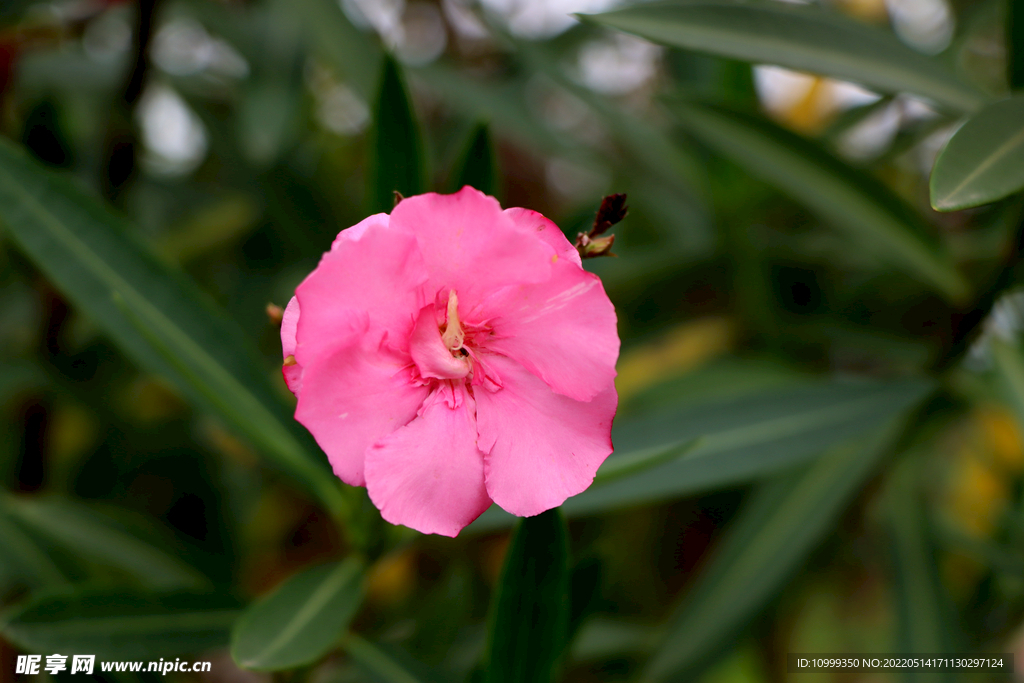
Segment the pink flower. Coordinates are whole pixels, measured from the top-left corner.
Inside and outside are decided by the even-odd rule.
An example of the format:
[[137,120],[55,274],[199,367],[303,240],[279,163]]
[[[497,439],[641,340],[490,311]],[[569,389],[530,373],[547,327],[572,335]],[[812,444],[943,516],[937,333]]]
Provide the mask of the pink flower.
[[533,516],[588,488],[598,467],[612,450],[610,431],[618,400],[613,382],[619,347],[614,309],[597,277],[583,270],[579,255],[551,220],[521,207],[503,211],[496,200],[467,186],[454,195],[425,194],[401,200],[390,215],[377,214],[340,233],[315,270],[300,284],[286,309],[281,330],[286,382],[298,399],[295,418],[307,427],[327,454],[335,473],[348,484],[365,487],[386,520],[425,532],[455,536],[493,503],[518,516]]

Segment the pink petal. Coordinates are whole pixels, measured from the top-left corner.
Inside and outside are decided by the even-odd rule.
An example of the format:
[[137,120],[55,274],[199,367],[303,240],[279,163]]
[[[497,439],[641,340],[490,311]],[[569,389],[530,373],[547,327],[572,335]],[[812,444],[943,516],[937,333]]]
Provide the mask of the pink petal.
[[615,367],[620,343],[617,331],[615,311],[598,277],[565,259],[554,265],[552,277],[545,282],[508,287],[488,298],[480,308],[480,316],[489,319],[494,334],[485,343],[486,349],[512,358],[542,379],[556,391],[576,400],[589,400],[606,388],[616,375]]
[[522,229],[534,232],[553,248],[560,259],[566,259],[578,265],[583,265],[579,253],[557,225],[538,212],[525,208],[516,207],[507,209],[503,212],[508,216]]
[[455,290],[465,311],[498,288],[511,284],[541,281],[549,277],[554,252],[550,246],[533,231],[520,228],[501,208],[496,200],[468,186],[454,195],[430,193],[407,198],[397,205],[391,215],[391,228],[406,230],[417,237],[429,273],[431,292]]
[[301,390],[302,366],[295,363],[294,355],[295,351],[297,326],[300,312],[297,298],[293,296],[287,305],[283,313],[281,328],[282,353],[286,363],[291,355],[293,363],[282,365],[282,372],[285,382],[290,391],[297,395]]
[[485,458],[486,488],[491,498],[506,511],[519,516],[532,516],[562,504],[569,497],[577,494],[589,487],[598,468],[612,450],[610,431],[617,404],[617,395],[611,383],[590,402],[579,402],[554,392],[542,381],[515,362],[497,355],[489,359],[501,375],[504,387],[492,393],[485,390],[476,390],[479,447],[488,454]]
[[346,241],[359,241],[364,234],[369,230],[381,227],[388,227],[390,218],[388,214],[382,213],[378,213],[370,216],[353,226],[341,231],[334,240],[331,247],[332,250],[336,249],[339,245]]
[[618,400],[614,386],[610,384],[590,402],[578,401],[556,393],[542,381],[509,358],[495,356],[489,359],[502,375],[504,387],[493,393],[485,390],[476,391],[476,417],[480,449],[485,453],[484,466],[487,494],[505,510],[521,517],[536,515],[562,504],[566,498],[579,494],[590,485],[598,468],[611,451],[611,423]]
[[281,328],[281,335],[283,358],[295,353],[297,325],[300,313],[299,304],[297,298],[293,296],[287,305],[283,313]]
[[371,447],[366,457],[366,477],[368,493],[386,521],[410,527],[424,533],[434,533],[454,537],[488,508],[491,501],[484,486],[483,455],[476,447],[477,435],[473,399],[461,386],[452,391],[446,382],[426,400],[419,417]]
[[418,318],[410,340],[410,353],[421,375],[428,378],[449,379],[456,379],[464,377],[469,374],[470,368],[469,359],[465,357],[457,358],[444,345],[436,319],[435,307],[431,304],[422,309]]
[[304,366],[302,385],[295,416],[313,435],[327,455],[336,475],[347,483],[356,486],[365,486],[363,470],[366,451],[370,445],[409,423],[429,393],[429,388],[414,382],[408,357],[395,352],[379,342],[370,344],[366,339],[349,344],[339,344],[334,351],[315,358]]
[[378,224],[364,230],[358,239],[339,239],[332,251],[325,253],[318,267],[297,287],[296,294],[302,310],[297,329],[296,361],[304,366],[346,340],[343,336],[350,333],[348,311],[357,310],[367,312],[372,328],[385,331],[392,346],[404,350],[416,316],[428,301],[423,286],[427,279],[427,273],[414,236]]

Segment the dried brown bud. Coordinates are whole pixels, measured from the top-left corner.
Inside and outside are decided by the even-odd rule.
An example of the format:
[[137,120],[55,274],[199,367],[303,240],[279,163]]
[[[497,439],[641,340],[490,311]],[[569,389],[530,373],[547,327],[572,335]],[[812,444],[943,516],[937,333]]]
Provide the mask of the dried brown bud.
[[272,303],[268,303],[266,307],[266,313],[268,317],[269,323],[276,326],[280,326],[282,324],[284,311],[281,307]]
[[613,194],[604,197],[595,218],[593,227],[589,234],[591,238],[602,234],[619,222],[624,219],[628,212],[628,207],[626,204],[627,194]]
[[397,206],[405,198],[399,191],[395,190],[393,192],[394,198],[393,206]]

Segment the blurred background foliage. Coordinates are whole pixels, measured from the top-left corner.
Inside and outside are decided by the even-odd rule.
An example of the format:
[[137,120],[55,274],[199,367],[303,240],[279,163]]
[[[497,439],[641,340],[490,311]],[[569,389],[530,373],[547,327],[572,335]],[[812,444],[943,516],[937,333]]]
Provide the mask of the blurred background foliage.
[[[286,681],[691,681],[730,683],[784,680],[787,652],[1014,652],[1024,658],[1024,300],[1019,290],[1024,177],[1024,105],[1011,94],[1024,85],[1024,5],[1018,0],[820,0],[819,4],[715,0],[630,5],[612,0],[4,0],[0,5],[0,419],[0,681],[12,681],[16,653],[95,653],[108,659],[206,658],[214,661],[210,682]],[[454,541],[384,525],[363,494],[333,480],[316,445],[290,420],[275,315],[339,230],[391,205],[393,192],[452,191],[467,183],[553,218],[571,238],[588,227],[603,194],[628,192],[630,216],[617,227],[616,258],[590,261],[616,306],[622,340],[615,453],[591,490],[563,506],[568,530],[556,515],[539,517],[510,541],[511,517],[492,509]],[[537,601],[539,633],[518,651],[511,639],[517,594]],[[800,674],[804,681],[896,681],[916,674]],[[529,558],[548,554],[553,570],[531,585]],[[97,673],[95,678],[120,683],[153,676]]]

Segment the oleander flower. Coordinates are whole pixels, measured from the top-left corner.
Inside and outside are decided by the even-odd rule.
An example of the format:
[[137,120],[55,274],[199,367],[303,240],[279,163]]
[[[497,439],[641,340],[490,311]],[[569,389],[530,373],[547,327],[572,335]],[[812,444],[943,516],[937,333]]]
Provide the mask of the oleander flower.
[[364,486],[386,520],[424,532],[455,536],[493,503],[518,516],[534,516],[585,490],[612,448],[610,431],[618,400],[613,382],[619,346],[614,309],[597,277],[583,270],[579,254],[553,223],[534,211],[518,208],[503,210],[496,200],[467,186],[454,195],[426,194],[402,199],[390,214],[377,214],[340,233],[315,270],[300,284],[285,310],[281,331],[286,383],[298,399],[295,418],[311,432],[326,453],[337,476],[350,485]]

